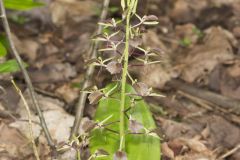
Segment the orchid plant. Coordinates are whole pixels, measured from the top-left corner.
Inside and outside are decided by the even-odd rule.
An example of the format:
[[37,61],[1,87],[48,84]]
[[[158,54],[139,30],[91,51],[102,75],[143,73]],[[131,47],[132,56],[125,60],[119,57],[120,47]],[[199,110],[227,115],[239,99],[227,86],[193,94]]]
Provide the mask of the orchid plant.
[[148,87],[145,83],[140,82],[132,77],[128,67],[135,64],[129,64],[129,59],[134,59],[137,64],[134,65],[141,66],[150,65],[161,61],[152,61],[153,57],[159,56],[162,52],[157,49],[152,49],[142,46],[142,35],[144,34],[146,26],[158,25],[158,18],[153,15],[145,15],[142,17],[136,13],[137,10],[138,0],[121,0],[121,5],[123,12],[121,20],[112,19],[100,22],[98,24],[104,27],[104,31],[102,34],[94,36],[92,40],[101,42],[102,46],[99,50],[99,57],[88,61],[87,64],[96,66],[107,70],[113,77],[113,83],[102,89],[98,89],[97,87],[86,88],[85,91],[90,93],[88,97],[90,105],[98,104],[98,106],[94,120],[89,120],[83,124],[84,133],[75,138],[69,142],[69,146],[74,146],[78,151],[86,147],[87,141],[89,141],[91,155],[88,160],[98,159],[105,160],[144,160],[148,159],[155,160],[160,160],[160,139],[155,132],[156,127],[148,106],[144,101],[142,97],[151,96],[163,96],[153,92],[152,88]]

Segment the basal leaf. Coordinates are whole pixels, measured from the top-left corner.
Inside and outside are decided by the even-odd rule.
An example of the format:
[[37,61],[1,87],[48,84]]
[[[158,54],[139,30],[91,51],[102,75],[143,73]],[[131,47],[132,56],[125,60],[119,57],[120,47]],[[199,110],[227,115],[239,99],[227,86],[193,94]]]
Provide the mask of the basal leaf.
[[8,40],[5,34],[1,33],[0,34],[0,42],[7,50],[9,47],[9,45]]
[[[19,70],[20,69],[17,62],[15,61],[17,60],[8,60],[8,61],[1,63],[0,64],[0,74],[3,73],[15,72]],[[24,65],[27,66],[27,64]]]
[[7,54],[7,50],[6,49],[0,41],[0,57],[2,57],[6,55]]
[[39,2],[35,2],[31,0],[4,0],[5,7],[8,9],[19,10],[25,10],[34,9],[32,8],[43,6],[43,3]]
[[[126,152],[128,160],[160,160],[160,141],[158,138],[144,134],[126,134]],[[114,156],[118,150],[120,141],[119,135],[108,130],[104,129],[96,129],[91,133],[90,146],[91,153],[95,153],[97,150],[102,149],[108,152],[110,154],[107,156],[96,158],[98,160],[113,160]],[[101,122],[108,117],[112,115],[111,119],[109,119],[106,123],[116,122],[106,127],[111,130],[119,132],[119,122],[115,121],[119,121],[120,100],[120,94],[118,90],[117,93],[113,94],[110,98],[101,99],[95,115],[95,121]],[[134,103],[134,109],[131,109],[131,117],[139,123],[149,130],[152,130],[156,128],[154,121],[147,105],[143,100],[139,100]],[[129,85],[127,85],[126,89],[128,93],[135,93],[134,89]],[[126,98],[126,109],[131,105],[131,101],[129,95]],[[107,92],[116,85],[115,84],[108,85],[105,90]],[[126,133],[128,130],[129,120],[126,118],[125,123]]]

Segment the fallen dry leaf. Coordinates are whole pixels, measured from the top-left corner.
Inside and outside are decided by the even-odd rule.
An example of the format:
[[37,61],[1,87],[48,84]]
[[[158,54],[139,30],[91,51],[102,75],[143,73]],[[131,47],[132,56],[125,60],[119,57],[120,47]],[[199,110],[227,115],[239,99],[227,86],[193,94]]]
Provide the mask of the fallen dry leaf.
[[155,30],[148,30],[147,33],[143,34],[143,44],[148,47],[153,48],[158,48],[164,51],[165,51],[169,50],[167,48],[162,41],[161,41],[156,33],[156,32],[153,31]]
[[62,25],[66,23],[68,21],[72,20],[76,22],[81,22],[79,21],[85,20],[96,14],[95,10],[99,7],[95,1],[86,1],[68,0],[57,0],[53,2],[50,5],[51,14],[53,23],[54,23],[57,25]]
[[240,82],[239,84],[240,76],[240,62],[239,60],[235,60],[228,64],[227,65],[221,64],[217,66],[216,66],[212,72],[209,77],[209,87],[214,90],[222,93],[223,95],[237,99],[240,99]]
[[[74,120],[74,117],[68,114],[64,111],[60,110],[49,110],[51,111],[47,111],[43,112],[47,125],[51,135],[52,135],[53,139],[57,141],[58,143],[63,141],[67,141],[70,135],[70,131]],[[16,121],[10,124],[10,126],[18,129],[26,136],[30,138],[28,124],[27,122],[24,122],[20,120],[18,121]],[[35,138],[38,138],[42,133],[42,129],[40,125],[39,124],[39,120],[38,116],[32,116],[32,120],[35,122],[33,126],[33,133]],[[21,117],[21,119],[27,119],[27,117]]]
[[209,137],[210,133],[210,129],[208,125],[203,129],[202,133],[201,131],[201,136],[205,139]]
[[174,139],[180,137],[184,137],[188,138],[192,137],[198,133],[189,125],[184,123],[181,123],[170,120],[162,119],[162,120],[161,124],[162,128],[163,131],[166,136],[166,138],[170,139]]
[[[0,159],[4,159],[2,158],[7,157],[11,159],[17,159],[18,157],[22,157],[22,158],[33,155],[33,151],[28,139],[23,135],[15,128],[10,127],[6,124],[4,122],[0,121],[0,131],[1,129],[0,136]],[[3,153],[5,153],[5,157],[4,154]]]
[[182,62],[184,66],[182,70],[181,78],[190,83],[207,75],[213,70],[216,65],[225,61],[233,59],[234,57],[231,44],[225,30],[219,27],[213,27],[207,31],[209,32],[205,38],[204,43],[203,45],[199,45],[194,48],[190,51],[186,57],[182,57]]
[[240,38],[240,27],[238,26],[236,27],[234,27],[232,33],[233,31],[233,33],[236,38]]
[[39,44],[36,40],[30,39],[22,39],[20,40],[16,35],[12,34],[12,37],[16,47],[20,54],[25,56],[30,62],[34,62],[32,61],[36,60],[37,56],[37,52],[39,48]]
[[67,103],[71,103],[75,101],[78,98],[79,94],[79,89],[75,87],[73,87],[72,88],[71,83],[66,83],[55,90],[56,94],[61,96]]
[[210,114],[210,115],[199,116],[195,118],[192,118],[191,123],[190,121],[191,125],[195,128],[199,128],[200,130],[199,129],[200,133],[202,129],[208,124],[209,129],[209,133],[208,137],[203,140],[206,141],[206,144],[209,148],[214,149],[219,148],[219,151],[222,151],[223,147],[224,148],[232,149],[233,148],[240,143],[240,129],[236,126],[233,124],[232,124],[222,117]]
[[[163,42],[159,39],[158,35],[152,30],[149,30],[147,33],[143,34],[143,43],[144,45],[153,49],[158,49],[162,51],[163,52],[162,54],[158,56],[153,58],[154,60],[159,61],[163,61],[162,63],[140,66],[132,67],[129,69],[130,71],[135,73],[135,74],[139,75],[139,80],[144,83],[154,88],[163,88],[168,81],[170,80],[173,75],[173,71],[171,66],[170,49],[165,46]],[[139,69],[141,69],[141,72],[139,72]],[[134,61],[133,64],[135,63]],[[148,76],[145,75],[147,74]]]
[[31,76],[32,81],[36,83],[59,82],[68,80],[71,78],[76,76],[76,71],[75,67],[71,65],[68,63],[54,63],[43,66],[41,69],[35,69],[29,70],[30,78]]
[[200,14],[203,9],[207,7],[208,3],[207,0],[200,0],[202,1],[196,0],[191,0],[191,2],[188,1],[190,0],[177,0],[174,4],[172,11],[170,13],[170,17],[176,21],[177,22],[188,22],[194,20]]
[[165,156],[171,159],[174,159],[175,155],[174,157],[174,153],[172,149],[170,148],[169,147],[167,143],[165,142],[161,144],[161,151],[163,155],[164,156]]
[[223,71],[222,70],[222,74],[220,78],[220,90],[223,95],[237,99],[240,99],[240,82],[239,84],[240,76],[240,61],[236,61],[234,64],[228,67]]
[[[141,69],[141,73],[137,72],[139,75],[139,80],[144,83],[154,88],[163,88],[167,82],[171,79],[171,68],[167,68],[163,66],[165,65],[159,64],[151,64],[153,65],[148,65],[141,67],[141,66],[137,68],[136,66],[136,71],[140,71],[138,70]],[[145,75],[147,74],[148,76]]]
[[[0,83],[0,87],[2,87],[2,89],[0,89],[0,101],[2,105],[10,111],[16,111],[17,107],[16,105],[19,101],[19,97],[20,98],[18,94],[17,94],[15,89],[12,85],[10,81],[10,78],[7,79],[9,80],[2,80],[1,78]],[[19,85],[20,88],[23,88],[21,87],[23,86]]]
[[[40,105],[43,112],[43,116],[44,116],[50,132],[53,138],[57,143],[62,142],[67,142],[68,138],[69,138],[72,125],[74,120],[74,116],[71,115],[66,112],[63,108],[63,103],[56,99],[51,98],[40,95],[37,95],[37,99]],[[22,121],[22,119],[26,120],[28,117],[22,102],[21,100],[19,103],[19,107],[17,111],[17,112],[20,116],[20,120],[11,123],[10,126],[11,126],[18,129],[27,137],[29,137],[29,132],[28,123],[24,121]],[[33,133],[35,138],[41,137],[42,133],[43,135],[42,129],[39,124],[39,119],[34,108],[31,108],[32,112],[33,129]],[[30,98],[28,92],[24,92],[24,95],[30,107],[32,107],[33,106]],[[45,137],[41,140],[44,141],[41,143],[46,143]]]
[[[52,98],[50,97],[44,96],[40,94],[37,94],[37,98],[42,111],[55,110],[63,110],[64,104],[64,103],[57,99]],[[31,98],[28,90],[26,89],[23,93],[26,100],[29,106],[31,111],[35,114],[37,113],[36,109],[33,106]],[[26,114],[24,105],[21,99],[18,104],[19,107],[17,108],[16,112],[22,117],[27,117],[27,114]]]
[[188,21],[192,19],[194,15],[190,13],[190,9],[189,5],[186,0],[178,0],[178,2],[177,0],[175,4],[174,2],[174,6],[173,9],[171,13],[171,17],[177,20]]
[[203,153],[203,152],[207,152],[208,150],[208,148],[200,141],[196,139],[190,139],[180,138],[180,141],[185,144],[192,150],[196,152]]

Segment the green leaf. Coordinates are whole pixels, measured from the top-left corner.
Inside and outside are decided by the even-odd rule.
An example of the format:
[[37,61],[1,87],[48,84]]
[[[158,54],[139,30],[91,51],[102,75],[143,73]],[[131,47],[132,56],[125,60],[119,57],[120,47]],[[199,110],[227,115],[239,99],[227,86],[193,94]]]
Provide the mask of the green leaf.
[[21,25],[25,24],[29,19],[27,17],[20,15],[13,15],[9,17],[12,21]]
[[2,57],[6,55],[7,53],[7,51],[3,44],[0,42],[0,57]]
[[[126,151],[128,160],[160,160],[160,140],[157,138],[149,135],[143,134],[126,134]],[[90,149],[92,154],[96,152],[97,150],[102,149],[108,152],[109,154],[108,156],[96,158],[98,160],[112,160],[114,154],[119,148],[120,139],[118,134],[113,133],[104,129],[95,129],[91,134],[90,145]],[[102,98],[97,109],[95,117],[95,121],[101,122],[108,117],[112,115],[111,119],[110,119],[105,123],[109,123],[119,121],[120,100],[120,92],[111,95],[112,98]],[[152,130],[156,127],[148,106],[143,100],[140,100],[135,103],[134,109],[131,109],[131,116],[149,130]],[[112,130],[119,132],[119,123],[117,122],[106,127]],[[135,93],[134,89],[130,85],[126,85],[126,89],[128,93]],[[112,84],[105,87],[105,92],[111,90],[116,84]],[[131,104],[129,96],[126,96],[126,108],[128,108]],[[125,122],[125,126],[127,132],[128,129],[128,120],[126,117]]]
[[[8,60],[8,61],[1,63],[0,64],[0,73],[4,73],[15,72],[19,70],[20,70],[18,63],[17,64],[16,60]],[[23,64],[25,65],[26,68],[27,66],[27,64]]]
[[5,34],[1,33],[0,34],[0,44],[1,42],[3,46],[7,49],[9,48],[9,43],[7,38]]
[[8,9],[19,10],[27,10],[42,6],[45,4],[39,2],[35,2],[31,0],[4,0],[5,7]]

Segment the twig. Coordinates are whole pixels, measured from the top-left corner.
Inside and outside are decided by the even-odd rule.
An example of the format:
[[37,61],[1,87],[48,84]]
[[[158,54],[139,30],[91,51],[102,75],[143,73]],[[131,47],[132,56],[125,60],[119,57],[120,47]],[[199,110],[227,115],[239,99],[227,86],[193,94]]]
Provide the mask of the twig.
[[21,70],[28,88],[34,106],[37,111],[40,121],[42,127],[47,139],[49,145],[53,150],[55,147],[55,146],[48,129],[44,118],[37,100],[35,95],[33,86],[28,74],[23,64],[23,62],[17,51],[14,43],[12,39],[10,27],[6,16],[6,13],[4,5],[3,0],[0,0],[0,5],[1,15],[3,26],[7,36],[8,41],[10,45],[10,49],[12,54],[15,58]]
[[212,111],[213,110],[212,107],[210,107],[207,103],[206,105],[207,102],[206,101],[201,99],[197,97],[195,97],[189,94],[182,91],[178,91],[179,94],[189,99],[198,105],[201,106],[206,109]]
[[231,113],[238,115],[240,114],[240,101],[232,98],[223,96],[219,94],[209,91],[195,87],[191,85],[185,83],[179,80],[174,79],[169,82],[168,85],[178,90],[180,90],[191,95],[205,100],[206,101],[210,102],[226,110]]
[[[240,125],[240,117],[234,114],[230,113],[229,112],[229,111],[217,105],[203,99],[190,95],[187,93],[180,91],[179,92],[180,94],[189,99],[195,103],[203,107],[209,111],[210,111],[214,112],[223,116],[228,120],[238,125]],[[189,118],[189,116],[185,116],[184,119]]]
[[28,117],[29,131],[31,141],[35,157],[38,160],[40,160],[39,155],[38,153],[36,144],[34,140],[33,131],[32,125],[31,114],[30,110],[25,98],[24,97],[21,91],[18,87],[14,81],[15,80],[11,80],[11,81],[17,92],[20,96],[23,102],[25,108],[27,112]]
[[238,144],[238,145],[226,153],[222,155],[219,159],[221,160],[224,159],[229,156],[233,154],[239,150],[240,148],[240,144]]
[[11,111],[7,111],[0,109],[0,117],[3,118],[10,118],[16,121],[17,119],[14,114],[14,113],[9,112]]
[[[82,91],[79,97],[78,102],[76,106],[76,111],[74,123],[72,129],[70,138],[71,138],[75,135],[78,134],[79,126],[80,128],[80,123],[82,118],[85,105],[87,97],[87,93]],[[90,85],[90,80],[94,72],[95,67],[92,65],[87,69],[86,73],[85,80],[83,84],[82,89],[84,89]],[[105,19],[106,19],[110,0],[104,0],[103,5],[103,7],[102,12],[100,17],[100,21],[102,21]],[[93,42],[92,47],[92,51],[91,49],[90,55],[91,59],[96,58],[97,56],[98,42]],[[102,26],[99,25],[98,29],[97,30],[97,35],[102,33]]]

